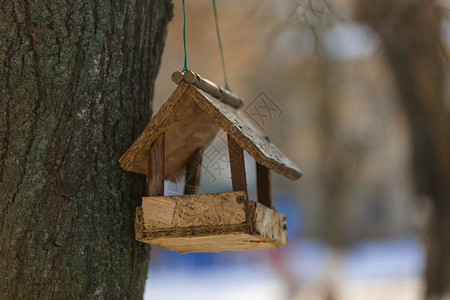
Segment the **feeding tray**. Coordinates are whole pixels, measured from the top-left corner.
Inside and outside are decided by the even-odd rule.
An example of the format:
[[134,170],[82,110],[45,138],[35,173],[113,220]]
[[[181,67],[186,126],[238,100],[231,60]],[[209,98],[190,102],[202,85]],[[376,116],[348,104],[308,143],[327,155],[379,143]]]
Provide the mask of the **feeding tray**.
[[248,200],[246,193],[242,192],[225,192],[227,193],[200,194],[164,197],[144,197],[142,206],[137,209],[136,225],[136,239],[180,252],[216,252],[226,250],[264,249],[280,247],[286,245],[286,220],[284,215],[257,202]]
[[[301,176],[300,170],[271,143],[245,118],[237,113],[242,101],[239,97],[202,78],[193,72],[187,71],[177,82],[178,86],[166,102],[155,115],[139,137],[120,159],[120,164],[125,170],[147,175],[149,197],[143,197],[141,206],[136,208],[135,234],[137,240],[181,252],[214,252],[226,250],[260,249],[277,248],[287,244],[286,217],[274,209],[272,205],[270,170],[293,180]],[[198,189],[203,150],[212,142],[220,128],[226,132],[229,150],[233,192],[205,194],[198,194]],[[258,202],[250,201],[248,197],[243,151],[244,149],[257,161],[257,182]],[[164,196],[164,179],[172,180],[182,172],[186,174],[185,196]]]

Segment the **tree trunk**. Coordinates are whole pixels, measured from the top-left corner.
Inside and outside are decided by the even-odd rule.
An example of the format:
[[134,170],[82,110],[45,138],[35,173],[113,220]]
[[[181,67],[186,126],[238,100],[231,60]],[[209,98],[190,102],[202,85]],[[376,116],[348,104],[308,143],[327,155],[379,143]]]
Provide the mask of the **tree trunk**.
[[166,26],[172,15],[172,6],[169,0],[153,1],[134,0],[126,1],[73,0],[61,1],[4,0],[0,5],[0,297],[6,299],[135,299],[142,298],[147,269],[149,247],[135,241],[133,225],[135,208],[139,203],[145,187],[145,177],[123,171],[118,164],[119,158],[131,144],[149,120],[154,81],[159,67],[166,31]]
[[450,137],[450,114],[446,105],[444,91],[446,79],[446,61],[440,35],[441,17],[435,3],[431,0],[412,1],[406,0],[382,0],[377,1],[367,0],[360,0],[357,11],[361,20],[367,23],[378,32],[388,61],[393,72],[410,125],[413,148],[413,162],[416,184],[420,193],[427,194],[432,200],[434,207],[434,213],[430,226],[430,234],[428,244],[428,254],[426,274],[427,298],[439,299],[450,292]]

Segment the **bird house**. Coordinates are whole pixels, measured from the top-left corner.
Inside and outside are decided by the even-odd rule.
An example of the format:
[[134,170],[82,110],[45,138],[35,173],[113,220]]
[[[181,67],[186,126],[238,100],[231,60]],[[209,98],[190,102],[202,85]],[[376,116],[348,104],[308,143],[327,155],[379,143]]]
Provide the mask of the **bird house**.
[[[270,142],[245,118],[237,113],[241,102],[240,98],[191,72],[191,78],[179,74],[179,78],[172,78],[179,84],[172,94],[155,115],[139,137],[120,159],[120,164],[125,170],[146,175],[148,184],[148,196],[142,198],[142,205],[136,208],[135,235],[137,240],[180,252],[216,252],[226,250],[265,249],[285,246],[287,242],[286,219],[284,215],[276,211],[272,205],[270,170],[294,180],[301,176],[301,171]],[[203,151],[212,141],[221,129],[226,133],[230,160],[230,166],[233,192],[199,194],[198,190]],[[243,150],[247,151],[257,162],[257,202],[248,198],[246,175]],[[181,172],[185,172],[185,195],[175,196],[164,196],[164,179],[171,180]]]

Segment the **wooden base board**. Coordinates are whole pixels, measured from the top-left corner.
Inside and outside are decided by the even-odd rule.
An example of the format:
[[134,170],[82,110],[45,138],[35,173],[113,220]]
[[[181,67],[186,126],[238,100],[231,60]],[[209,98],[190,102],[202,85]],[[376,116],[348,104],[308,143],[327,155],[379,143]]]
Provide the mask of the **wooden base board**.
[[244,233],[231,233],[221,235],[203,236],[175,237],[157,238],[148,242],[152,244],[182,253],[195,252],[217,252],[229,250],[267,249],[278,247],[272,243],[269,239]]
[[190,252],[217,252],[227,250],[267,249],[285,246],[287,242],[286,219],[284,215],[257,202],[249,201],[245,192],[237,192],[159,197],[144,197],[142,206],[136,208],[136,220],[135,224],[136,240],[152,244],[183,253]]

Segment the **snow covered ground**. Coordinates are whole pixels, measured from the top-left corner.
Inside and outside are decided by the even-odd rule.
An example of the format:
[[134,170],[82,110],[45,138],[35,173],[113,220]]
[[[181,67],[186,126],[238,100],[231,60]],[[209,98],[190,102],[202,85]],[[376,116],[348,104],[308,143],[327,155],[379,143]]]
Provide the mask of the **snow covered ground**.
[[[316,241],[305,241],[297,244],[292,243],[285,249],[274,251],[258,251],[228,252],[217,254],[178,254],[165,250],[155,250],[149,271],[144,298],[148,300],[229,300],[249,299],[267,300],[300,299],[305,300],[322,299],[327,290],[323,288],[326,281],[330,253],[324,245]],[[338,268],[334,270],[331,280],[335,283],[335,297],[344,300],[364,300],[379,299],[412,300],[419,299],[422,292],[422,286],[419,279],[423,268],[424,254],[421,243],[414,236],[405,236],[396,239],[364,242],[356,245],[343,255]]]

